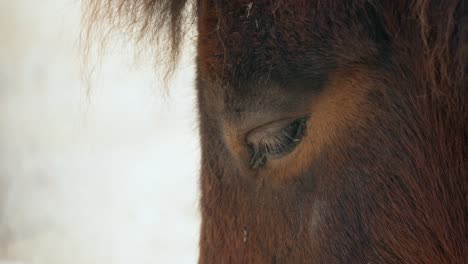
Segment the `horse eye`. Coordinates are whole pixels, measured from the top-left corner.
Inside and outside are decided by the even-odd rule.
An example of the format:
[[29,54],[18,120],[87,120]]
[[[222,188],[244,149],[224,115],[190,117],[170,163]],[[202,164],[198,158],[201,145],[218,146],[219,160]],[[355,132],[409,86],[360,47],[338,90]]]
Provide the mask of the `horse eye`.
[[300,142],[304,136],[305,132],[307,118],[301,118],[290,121],[292,119],[274,122],[255,129],[247,134],[246,139],[250,154],[250,164],[254,170],[263,166],[268,159],[279,159],[290,153]]

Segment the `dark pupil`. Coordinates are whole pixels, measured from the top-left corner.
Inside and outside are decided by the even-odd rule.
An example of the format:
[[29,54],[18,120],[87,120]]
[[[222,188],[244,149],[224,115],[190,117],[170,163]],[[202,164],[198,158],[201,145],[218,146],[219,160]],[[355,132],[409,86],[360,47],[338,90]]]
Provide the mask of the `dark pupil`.
[[255,169],[264,165],[268,159],[277,159],[283,157],[292,151],[299,143],[304,135],[306,123],[306,118],[301,118],[295,120],[292,122],[285,125],[266,129],[266,132],[261,133],[261,136],[256,138],[250,142],[248,142],[250,150],[250,165]]

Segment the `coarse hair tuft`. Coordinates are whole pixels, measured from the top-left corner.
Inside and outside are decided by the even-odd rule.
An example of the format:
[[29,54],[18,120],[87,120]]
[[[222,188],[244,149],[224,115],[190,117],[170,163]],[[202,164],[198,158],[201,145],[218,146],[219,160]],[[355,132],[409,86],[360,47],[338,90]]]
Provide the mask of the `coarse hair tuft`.
[[98,44],[98,55],[102,54],[103,50],[117,37],[131,38],[131,42],[137,44],[145,53],[149,51],[154,56],[153,60],[158,66],[163,65],[165,70],[165,79],[170,78],[179,60],[182,46],[185,38],[191,27],[195,22],[196,6],[193,1],[187,0],[82,0],[82,19],[83,23],[82,28],[81,41],[85,57],[85,65],[87,62],[90,50]]

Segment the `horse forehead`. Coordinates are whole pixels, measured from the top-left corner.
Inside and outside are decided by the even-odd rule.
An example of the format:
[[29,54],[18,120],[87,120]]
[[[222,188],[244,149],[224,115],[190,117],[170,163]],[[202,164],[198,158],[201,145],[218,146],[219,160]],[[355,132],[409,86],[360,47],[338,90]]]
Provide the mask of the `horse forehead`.
[[298,54],[310,53],[312,36],[314,36],[311,18],[312,7],[304,1],[249,1],[237,0],[231,1],[205,12],[200,19],[199,41],[199,58],[201,69],[201,74],[224,76],[224,78],[240,78],[239,74],[243,72],[251,76],[259,76],[268,74],[271,69],[299,61]]
[[[301,1],[273,1],[233,1],[218,9],[216,13],[218,22],[214,30],[221,30],[223,34],[218,34],[219,37],[231,40],[235,42],[243,38],[247,38],[248,42],[242,43],[246,45],[254,45],[253,41],[258,41],[262,46],[266,46],[275,44],[278,45],[275,41],[282,37],[304,37],[304,33],[308,31],[307,25],[311,25],[311,14],[313,10],[312,6]],[[289,39],[282,39],[286,41]]]

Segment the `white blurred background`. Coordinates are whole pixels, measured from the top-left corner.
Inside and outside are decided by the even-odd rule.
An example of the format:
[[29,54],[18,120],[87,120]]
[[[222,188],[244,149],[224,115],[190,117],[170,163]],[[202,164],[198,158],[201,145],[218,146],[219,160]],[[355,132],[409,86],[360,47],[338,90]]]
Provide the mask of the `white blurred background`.
[[93,76],[89,96],[83,83],[80,68],[79,38],[80,28],[80,0],[0,0],[0,263],[49,264],[95,264],[195,263],[197,258],[199,225],[198,199],[198,171],[199,151],[197,132],[194,88],[194,67],[190,62],[193,54],[189,52],[173,80],[168,97],[164,92],[151,64],[140,61],[135,64],[130,53],[116,49],[103,59],[102,67]]

